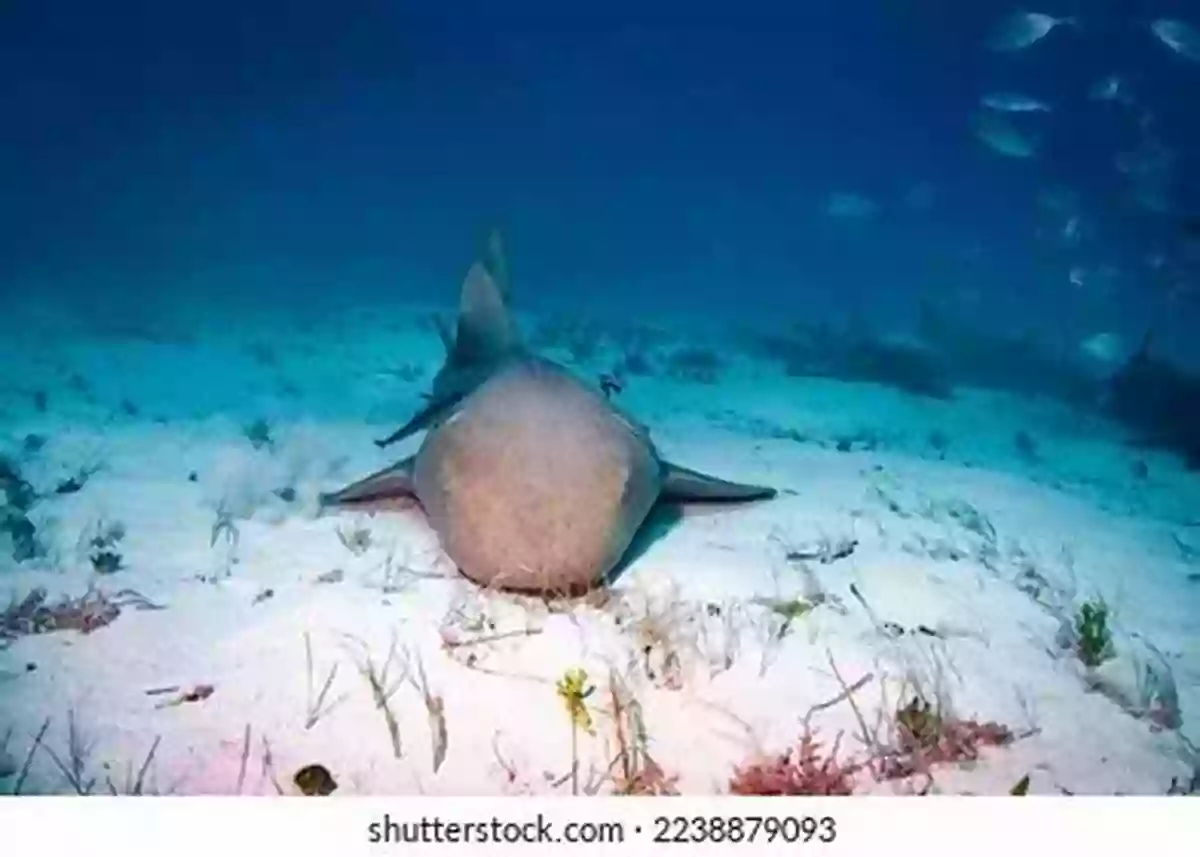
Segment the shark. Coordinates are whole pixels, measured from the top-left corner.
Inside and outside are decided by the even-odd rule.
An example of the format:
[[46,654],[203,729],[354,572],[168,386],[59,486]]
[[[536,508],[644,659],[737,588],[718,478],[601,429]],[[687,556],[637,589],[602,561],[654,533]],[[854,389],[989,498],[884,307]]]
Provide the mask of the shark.
[[393,434],[374,442],[384,449],[424,430],[425,436],[414,454],[331,493],[321,494],[322,508],[344,508],[395,500],[416,500],[437,537],[441,548],[465,577],[481,586],[545,596],[580,595],[610,582],[654,508],[660,504],[752,502],[776,497],[776,488],[726,480],[669,462],[659,455],[648,429],[562,365],[532,351],[521,338],[496,274],[504,269],[485,257],[471,266],[461,285],[456,324],[438,326],[447,353],[421,409]]

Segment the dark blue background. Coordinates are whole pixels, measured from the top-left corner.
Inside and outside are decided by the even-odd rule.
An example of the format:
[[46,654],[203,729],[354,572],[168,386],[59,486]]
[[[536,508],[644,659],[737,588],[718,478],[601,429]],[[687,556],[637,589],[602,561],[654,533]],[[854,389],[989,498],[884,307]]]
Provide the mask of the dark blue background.
[[[1081,30],[1062,29],[1021,55],[996,55],[981,47],[987,30],[1015,6],[994,0],[845,0],[834,2],[410,2],[405,0],[74,2],[0,0],[0,271],[6,292],[31,284],[64,291],[254,288],[254,298],[369,299],[380,294],[447,300],[486,224],[505,227],[520,292],[536,303],[629,312],[634,301],[713,312],[800,318],[862,312],[886,319],[910,311],[920,294],[995,323],[1079,332],[1155,321],[1179,342],[1194,323],[1141,266],[1148,248],[1176,240],[1175,219],[1145,214],[1129,203],[1111,159],[1138,139],[1132,115],[1085,98],[1095,80],[1117,70],[1131,75],[1164,140],[1180,151],[1181,200],[1194,193],[1200,66],[1174,56],[1148,34],[1147,21],[1167,14],[1200,19],[1196,2],[1048,2],[1040,11],[1081,15]],[[1056,103],[1045,154],[1033,162],[1000,158],[974,140],[968,123],[982,93],[999,89],[1029,91]],[[1068,254],[1035,239],[1037,190],[1061,183],[1077,187],[1101,229],[1099,247]],[[820,210],[832,190],[853,190],[880,199],[884,213],[876,223],[831,223]],[[1111,296],[1072,289],[1065,273],[1074,262],[1116,264],[1125,273]],[[937,205],[925,213],[905,210],[902,196],[918,181],[937,187]]]

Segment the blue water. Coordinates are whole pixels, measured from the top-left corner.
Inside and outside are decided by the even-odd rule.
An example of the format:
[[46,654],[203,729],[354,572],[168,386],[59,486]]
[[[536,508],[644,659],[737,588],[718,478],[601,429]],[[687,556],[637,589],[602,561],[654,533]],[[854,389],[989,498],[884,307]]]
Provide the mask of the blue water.
[[[319,304],[337,281],[340,300],[450,295],[479,234],[492,222],[504,227],[523,294],[532,302],[634,313],[647,306],[756,316],[909,318],[920,295],[991,325],[1085,334],[1114,328],[1134,337],[1152,323],[1160,341],[1179,349],[1196,323],[1195,298],[1170,301],[1143,260],[1149,251],[1179,245],[1178,217],[1147,213],[1131,203],[1112,156],[1136,144],[1138,111],[1153,112],[1155,133],[1179,155],[1172,192],[1179,211],[1196,210],[1199,66],[1169,52],[1145,27],[1153,17],[1199,15],[1184,1],[1048,3],[1041,11],[1082,16],[1081,29],[1062,28],[1019,55],[989,53],[982,41],[1013,4],[850,0],[834,4],[606,4],[346,2],[10,2],[0,11],[0,103],[5,104],[0,159],[0,274],[6,294],[35,287],[93,299],[98,291],[135,296],[185,287],[269,303],[282,294]],[[970,119],[983,92],[1025,91],[1053,102],[1043,155],[1030,161],[998,157],[971,135]],[[1073,187],[1097,235],[1090,246],[1068,251],[1037,241],[1039,189]],[[823,216],[823,199],[836,189],[862,193],[883,206],[876,222],[850,225]],[[1088,87],[1114,71],[1132,77],[1139,111],[1087,99]],[[1113,264],[1122,274],[1112,293],[1073,289],[1066,277],[1072,264]],[[934,204],[927,212],[906,209],[903,195],[920,182],[934,186]]]
[[[830,629],[849,616],[841,664],[877,664],[898,639],[955,647],[982,693],[979,716],[1018,726],[1028,700],[1005,695],[1019,680],[1047,709],[1043,745],[1021,744],[978,781],[1003,794],[1029,769],[1035,793],[1171,792],[1196,791],[1200,386],[1200,61],[1176,55],[1150,32],[1151,20],[1178,17],[1200,29],[1197,0],[1040,0],[1033,10],[1080,18],[1018,54],[989,52],[984,42],[1017,0],[872,0],[706,3],[347,0],[0,0],[0,582],[15,595],[0,622],[0,723],[1,792],[48,716],[94,692],[112,771],[159,744],[148,728],[171,722],[158,763],[169,773],[202,761],[192,792],[242,790],[235,757],[253,706],[303,711],[297,648],[313,624],[384,644],[399,617],[417,645],[446,638],[438,615],[467,622],[454,573],[436,581],[433,529],[392,509],[361,519],[320,509],[316,499],[386,462],[372,443],[422,410],[442,352],[426,313],[446,309],[491,228],[503,233],[515,307],[531,344],[607,390],[686,465],[779,488],[779,498],[745,514],[686,520],[641,569],[649,581],[685,580],[679,606],[724,625],[716,600],[769,608],[783,569],[809,558],[822,579],[803,601]],[[528,685],[516,681],[486,708],[459,705],[446,644],[426,657],[455,717],[447,788],[504,788],[476,763],[495,752],[488,713],[537,738]],[[387,767],[376,698],[361,695],[360,719],[329,719],[312,740],[337,772],[384,771],[360,790],[409,790],[424,755]],[[768,681],[729,699],[752,708],[783,698],[832,713],[824,660],[814,624]],[[1052,112],[1018,117],[1043,140],[1037,158],[1009,158],[985,146],[972,128],[983,95],[1009,90],[1046,100]],[[1076,669],[1070,619],[1081,602],[1114,594],[1122,648],[1103,687]],[[128,604],[110,636],[78,644],[80,592],[109,574],[150,601]],[[208,720],[157,719],[148,687],[195,678],[218,686]],[[1146,170],[1152,149],[1170,155],[1154,211],[1119,164]],[[1112,73],[1128,79],[1134,103],[1097,102],[1088,91]],[[420,600],[391,589],[394,559],[424,587]],[[835,194],[861,197],[872,217],[831,216]],[[53,585],[67,593],[48,626],[33,595]],[[47,755],[26,791],[65,790]],[[702,756],[681,731],[680,753],[666,767]],[[843,545],[844,554],[792,550],[808,544]],[[546,664],[563,654],[547,633]],[[650,663],[640,638],[629,662]],[[1046,206],[1069,191],[1071,212]],[[177,660],[213,674],[181,675]]]

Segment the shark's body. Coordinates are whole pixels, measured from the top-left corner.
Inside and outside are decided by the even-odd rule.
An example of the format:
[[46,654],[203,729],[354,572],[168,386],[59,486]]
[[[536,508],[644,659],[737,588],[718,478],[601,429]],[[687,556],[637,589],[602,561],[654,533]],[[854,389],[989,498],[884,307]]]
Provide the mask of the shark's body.
[[443,548],[465,576],[482,585],[543,594],[575,594],[601,583],[620,562],[654,505],[660,501],[746,501],[774,497],[775,489],[724,481],[664,462],[657,454],[647,431],[562,367],[527,351],[519,340],[500,291],[485,265],[475,264],[464,282],[456,331],[447,341],[448,360],[434,381],[430,404],[392,436],[377,442],[381,448],[423,429],[429,430],[416,454],[323,498],[324,504],[348,504],[408,496],[419,501]]

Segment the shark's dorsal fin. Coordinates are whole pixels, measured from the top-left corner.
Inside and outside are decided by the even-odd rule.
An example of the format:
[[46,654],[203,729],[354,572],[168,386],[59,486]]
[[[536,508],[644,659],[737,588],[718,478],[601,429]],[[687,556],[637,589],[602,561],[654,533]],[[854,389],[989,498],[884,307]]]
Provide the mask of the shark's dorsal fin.
[[519,337],[499,286],[484,264],[480,262],[471,267],[462,285],[453,349],[446,362],[458,368],[496,362],[518,346]]
[[497,365],[521,347],[519,335],[500,289],[484,263],[478,261],[469,270],[461,287],[458,315],[452,338],[443,324],[437,327],[447,351],[445,363],[434,378],[428,404],[403,426],[388,437],[374,441],[382,449],[417,432],[431,427],[447,416],[467,394],[485,380]]

